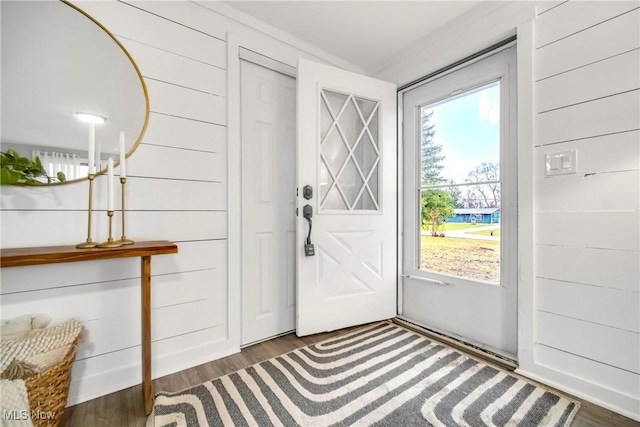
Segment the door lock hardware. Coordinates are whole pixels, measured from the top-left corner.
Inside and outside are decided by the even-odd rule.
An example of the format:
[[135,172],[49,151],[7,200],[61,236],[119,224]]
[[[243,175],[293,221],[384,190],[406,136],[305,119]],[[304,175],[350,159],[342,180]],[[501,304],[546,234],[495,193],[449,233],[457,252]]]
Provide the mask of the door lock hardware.
[[304,246],[305,256],[315,256],[315,250],[314,246],[311,242],[312,222],[313,213],[313,209],[311,205],[308,204],[303,207],[303,217],[307,220],[309,225],[309,229],[307,237],[305,240]]
[[303,187],[303,197],[307,200],[311,199],[313,196],[313,188],[309,185],[307,185]]
[[305,244],[304,247],[305,252],[305,256],[309,257],[310,256],[314,256],[315,254],[314,244]]
[[308,204],[303,207],[303,217],[308,220],[310,220],[313,216],[313,209],[311,205]]

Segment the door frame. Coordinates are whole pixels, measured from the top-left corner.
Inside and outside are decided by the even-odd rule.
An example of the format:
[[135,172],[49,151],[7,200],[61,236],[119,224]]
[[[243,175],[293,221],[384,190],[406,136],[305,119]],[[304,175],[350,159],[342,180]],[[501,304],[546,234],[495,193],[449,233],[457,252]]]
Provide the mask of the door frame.
[[[398,212],[398,290],[398,318],[450,337],[454,339],[460,339],[457,335],[421,323],[415,319],[404,316],[403,311],[403,295],[404,279],[413,279],[425,282],[425,286],[431,286],[427,283],[438,285],[445,284],[438,279],[412,275],[404,272],[404,247],[405,243],[404,228],[406,200],[404,186],[404,176],[406,169],[403,162],[405,146],[404,126],[405,114],[412,114],[415,112],[404,112],[404,98],[407,93],[449,75],[471,66],[509,48],[519,45],[518,41],[513,37],[470,56],[442,69],[429,74],[424,78],[418,80],[414,83],[400,87],[398,91]],[[514,276],[516,280],[514,292],[516,293],[515,309],[516,335],[516,355],[508,355],[497,349],[491,348],[468,337],[464,337],[464,342],[510,358],[515,357],[516,363],[519,359],[521,335],[519,331],[520,313],[521,305],[519,301],[520,283],[518,276],[518,266],[521,257],[519,235],[520,221],[517,210],[513,214],[513,223],[517,228],[511,235],[516,241],[514,246],[517,253],[517,260],[508,254],[502,254],[503,260],[510,263],[509,270],[516,270]],[[513,120],[516,130],[515,134],[516,142],[513,148],[516,152],[516,166],[520,164],[519,156],[521,145],[520,141],[519,84],[519,78],[512,89],[516,95],[516,103],[510,107],[517,114]],[[521,172],[518,166],[515,175],[518,181],[514,189],[516,201],[520,202],[520,188]],[[516,72],[519,72],[518,61],[521,56],[517,55],[515,60]],[[502,157],[504,153],[504,148],[501,143],[500,152]],[[492,72],[491,76],[500,74],[497,70]],[[455,279],[464,282],[468,281],[464,279]],[[483,286],[482,281],[478,285]]]
[[[295,331],[295,312],[293,328],[247,342],[243,336],[245,313],[246,308],[243,302],[247,301],[244,297],[243,293],[249,289],[246,282],[250,283],[254,279],[245,280],[244,273],[246,267],[245,263],[247,260],[245,251],[246,247],[245,234],[245,226],[258,218],[255,213],[243,206],[242,201],[244,196],[242,189],[244,184],[241,177],[240,183],[241,192],[240,195],[241,202],[239,219],[241,223],[240,232],[240,248],[241,252],[240,267],[240,296],[241,302],[239,311],[241,319],[240,328],[240,347],[243,348],[264,341],[290,333]],[[240,76],[240,96],[242,101],[244,87],[244,83],[242,71],[243,67],[257,67],[279,75],[279,78],[285,77],[294,79],[294,86],[297,74],[296,69],[285,64],[240,46],[239,51],[240,67],[241,71]],[[240,176],[245,177],[245,165],[242,159],[242,153],[246,147],[245,144],[251,144],[251,140],[242,137],[242,132],[246,131],[242,118],[244,114],[241,107],[240,115],[241,117],[240,123],[241,131],[239,148],[241,155]],[[292,167],[291,174],[295,175],[297,167],[295,160],[297,156],[294,155],[294,163],[290,166]],[[277,205],[283,200],[274,199]],[[273,266],[277,267],[279,264],[276,262]],[[292,264],[295,265],[295,260],[292,260]],[[244,185],[244,191],[248,190]]]
[[[535,13],[530,12],[507,34],[517,34],[518,40],[517,66],[518,80],[517,86],[518,158],[518,261],[519,272],[518,289],[518,372],[531,376],[542,369],[534,360],[535,323],[534,280],[533,149],[534,145],[533,130],[534,113],[533,102],[534,80],[534,23]],[[240,153],[239,149],[240,133],[240,69],[239,48],[244,47],[290,65],[296,63],[298,57],[316,58],[353,71],[363,71],[349,68],[348,64],[337,58],[313,54],[315,49],[297,40],[285,39],[279,33],[274,40],[266,41],[246,31],[238,30],[227,32],[227,137],[228,145],[227,156],[228,259],[227,284],[228,288],[227,303],[227,328],[228,350],[225,354],[239,351],[240,339],[240,257],[241,253],[240,242]],[[399,179],[398,188],[398,245],[402,245],[402,183]],[[398,279],[398,314],[402,315],[402,285]],[[398,174],[402,173],[402,144],[398,144]],[[398,107],[398,123],[402,123],[402,109]],[[401,105],[403,87],[398,92],[398,105]],[[401,268],[403,260],[399,251],[397,265]],[[282,50],[282,43],[290,44],[291,49]],[[402,131],[399,125],[398,140],[402,141]],[[496,39],[487,39],[487,44]],[[462,51],[469,46],[465,44]]]
[[[524,20],[513,28],[506,36],[517,34],[517,50],[516,67],[518,76],[516,89],[517,93],[517,157],[518,228],[517,233],[518,263],[517,346],[517,361],[519,366],[515,371],[529,377],[540,368],[534,361],[535,336],[534,261],[534,242],[533,185],[534,138],[533,134],[534,108],[533,102],[534,80],[533,60],[535,51],[534,46],[534,15],[528,20]],[[401,273],[404,260],[401,249],[404,243],[402,234],[403,226],[404,187],[400,178],[398,185],[398,304],[398,317],[403,320],[403,289]],[[403,96],[405,92],[437,77],[433,76],[427,79],[417,81],[411,80],[404,86],[399,86],[398,95],[398,141],[403,141]],[[398,168],[399,178],[404,173],[403,162],[403,143],[398,143]],[[466,62],[447,71],[455,71],[460,67],[470,63]],[[447,63],[437,64],[444,68]],[[468,55],[474,51],[463,52]],[[484,59],[480,55],[476,60]],[[415,78],[422,77],[416,74]]]
[[[240,50],[244,49],[283,65],[297,71],[297,58],[306,58],[363,74],[363,70],[359,69],[340,58],[332,56],[298,39],[270,28],[259,27],[255,28],[240,26],[236,30],[227,32],[227,169],[227,273],[226,281],[227,289],[227,350],[224,355],[240,351],[241,335],[241,287],[242,283],[241,210],[241,108]],[[237,10],[221,5],[218,10],[224,17],[229,13],[235,14]]]
[[[296,77],[297,69],[290,59],[285,57],[276,49],[271,49],[264,45],[258,40],[238,34],[228,33],[227,38],[227,179],[228,184],[227,191],[227,247],[228,251],[227,260],[227,337],[230,351],[238,352],[241,346],[242,322],[242,212],[242,169],[241,154],[242,144],[241,131],[242,127],[241,90],[241,76],[240,69],[242,60],[248,60],[255,63],[261,61],[258,65],[265,66],[276,71]],[[242,58],[243,55],[250,55],[250,58]]]

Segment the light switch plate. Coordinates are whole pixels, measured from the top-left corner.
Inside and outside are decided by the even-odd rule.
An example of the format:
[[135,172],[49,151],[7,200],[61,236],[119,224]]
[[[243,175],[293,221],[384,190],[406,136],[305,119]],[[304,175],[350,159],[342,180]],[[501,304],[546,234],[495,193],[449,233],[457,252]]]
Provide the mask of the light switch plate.
[[577,149],[572,150],[546,154],[545,159],[545,175],[550,176],[570,174],[577,174]]

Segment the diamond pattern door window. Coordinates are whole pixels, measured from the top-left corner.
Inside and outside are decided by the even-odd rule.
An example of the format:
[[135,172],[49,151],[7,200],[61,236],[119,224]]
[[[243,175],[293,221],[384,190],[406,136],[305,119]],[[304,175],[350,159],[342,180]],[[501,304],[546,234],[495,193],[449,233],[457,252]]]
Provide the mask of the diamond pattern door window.
[[320,207],[324,210],[379,210],[379,181],[380,147],[378,139],[378,124],[379,102],[325,89],[321,89],[320,112]]

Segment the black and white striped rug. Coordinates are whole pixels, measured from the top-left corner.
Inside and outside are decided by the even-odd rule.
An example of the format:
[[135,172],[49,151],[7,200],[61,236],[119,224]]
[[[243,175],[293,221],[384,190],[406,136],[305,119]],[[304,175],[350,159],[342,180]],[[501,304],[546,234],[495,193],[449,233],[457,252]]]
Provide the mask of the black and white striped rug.
[[578,404],[508,373],[478,361],[442,344],[394,324],[382,322],[289,353],[177,393],[158,393],[155,399],[153,425],[158,426],[370,426],[569,426],[578,408]]

